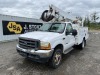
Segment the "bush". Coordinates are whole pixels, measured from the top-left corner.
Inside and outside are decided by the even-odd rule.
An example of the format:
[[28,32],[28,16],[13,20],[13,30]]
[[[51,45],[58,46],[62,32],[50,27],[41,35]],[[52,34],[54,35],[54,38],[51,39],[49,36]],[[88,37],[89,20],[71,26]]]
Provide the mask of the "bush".
[[88,26],[90,30],[100,30],[100,24],[92,23],[91,22],[89,26]]

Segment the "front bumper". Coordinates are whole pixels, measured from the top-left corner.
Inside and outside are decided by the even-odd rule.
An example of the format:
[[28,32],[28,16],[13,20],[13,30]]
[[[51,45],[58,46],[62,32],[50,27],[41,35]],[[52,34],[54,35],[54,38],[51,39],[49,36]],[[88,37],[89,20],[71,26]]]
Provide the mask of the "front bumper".
[[41,62],[46,62],[50,59],[52,55],[54,50],[53,49],[51,50],[37,50],[31,49],[33,50],[24,49],[20,47],[19,46],[18,44],[16,48],[17,50],[17,52],[21,55],[25,57],[30,58],[34,61]]

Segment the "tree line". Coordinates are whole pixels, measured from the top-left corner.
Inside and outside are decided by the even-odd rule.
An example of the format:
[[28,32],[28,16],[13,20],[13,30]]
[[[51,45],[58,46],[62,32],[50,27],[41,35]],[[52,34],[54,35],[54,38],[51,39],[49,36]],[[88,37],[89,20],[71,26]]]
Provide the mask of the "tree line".
[[93,13],[85,17],[84,24],[84,26],[92,27],[90,26],[94,25],[98,25],[100,22],[98,24],[97,20],[100,19],[100,17],[99,17],[97,12],[93,12]]

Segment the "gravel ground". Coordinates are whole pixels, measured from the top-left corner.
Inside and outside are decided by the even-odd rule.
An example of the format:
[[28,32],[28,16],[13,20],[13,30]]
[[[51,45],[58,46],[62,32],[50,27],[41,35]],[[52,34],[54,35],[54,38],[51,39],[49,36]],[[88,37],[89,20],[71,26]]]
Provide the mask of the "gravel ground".
[[30,60],[26,59],[18,54],[16,51],[16,46],[17,42],[15,41],[11,42],[3,43],[0,44],[0,75],[100,75],[100,32],[89,32],[90,36],[87,42],[87,46],[83,49],[85,50],[74,50],[69,53],[65,55],[64,55],[62,63],[60,67],[56,69],[52,69],[47,66],[44,64],[37,63]]

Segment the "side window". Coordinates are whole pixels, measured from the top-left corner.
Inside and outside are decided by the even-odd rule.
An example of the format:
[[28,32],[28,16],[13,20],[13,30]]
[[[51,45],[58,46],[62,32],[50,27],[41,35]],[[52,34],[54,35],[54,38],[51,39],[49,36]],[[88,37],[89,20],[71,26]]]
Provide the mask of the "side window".
[[66,30],[70,33],[71,33],[73,29],[71,24],[69,23],[68,22]]

